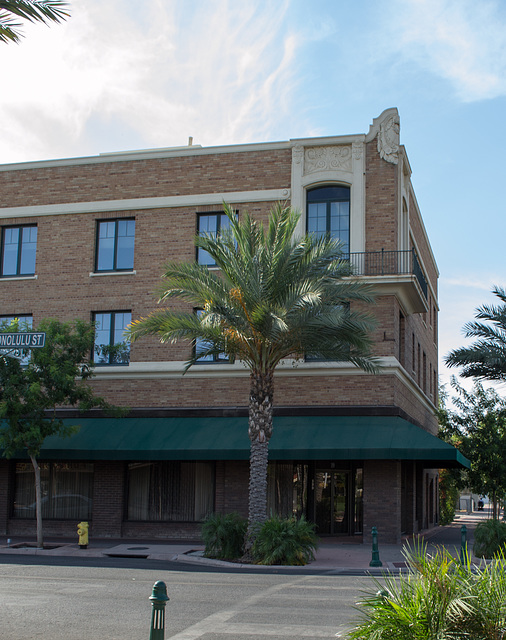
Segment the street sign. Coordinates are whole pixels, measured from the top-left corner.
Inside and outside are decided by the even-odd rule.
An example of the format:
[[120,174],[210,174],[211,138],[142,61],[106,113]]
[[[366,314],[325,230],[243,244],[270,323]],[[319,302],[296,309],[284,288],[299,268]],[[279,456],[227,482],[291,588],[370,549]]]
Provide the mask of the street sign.
[[46,334],[45,332],[16,332],[4,333],[0,332],[0,349],[27,349],[40,348],[44,347]]

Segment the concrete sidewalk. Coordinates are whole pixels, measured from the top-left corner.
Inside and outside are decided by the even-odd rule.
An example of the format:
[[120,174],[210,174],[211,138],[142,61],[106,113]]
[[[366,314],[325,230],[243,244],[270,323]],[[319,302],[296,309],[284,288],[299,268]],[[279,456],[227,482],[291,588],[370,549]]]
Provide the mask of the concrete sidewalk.
[[[5,537],[0,542],[0,564],[2,554],[16,554],[30,556],[67,556],[87,558],[101,557],[147,558],[155,560],[228,567],[264,570],[272,567],[236,564],[204,558],[203,554],[204,546],[198,542],[177,541],[163,544],[159,541],[132,541],[105,539],[92,540],[87,549],[80,549],[78,543],[67,540],[45,540],[47,548],[38,550],[33,540],[12,539],[9,546]],[[404,545],[411,540],[406,540],[400,545],[383,545],[379,534],[379,556],[383,566],[379,568],[370,568],[369,564],[372,558],[372,545],[350,542],[342,542],[337,538],[329,539],[323,538],[315,555],[315,560],[305,567],[293,567],[299,570],[340,572],[369,572],[377,574],[386,571],[396,572],[405,567],[403,552]],[[468,513],[458,513],[454,522],[450,525],[443,527],[437,527],[418,537],[427,543],[429,551],[437,546],[446,546],[454,556],[460,553],[462,525],[466,525],[468,546],[470,553],[472,548],[474,530],[478,523],[490,517],[489,511]]]

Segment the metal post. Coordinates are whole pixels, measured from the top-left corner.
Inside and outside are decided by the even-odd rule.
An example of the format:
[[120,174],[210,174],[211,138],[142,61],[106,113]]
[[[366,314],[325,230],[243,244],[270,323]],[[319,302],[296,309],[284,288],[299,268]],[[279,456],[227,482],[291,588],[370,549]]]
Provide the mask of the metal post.
[[149,640],[164,640],[165,630],[165,607],[168,600],[166,584],[162,581],[157,581],[153,587],[152,594],[149,598],[152,604],[152,609],[151,626]]
[[369,564],[370,567],[383,567],[382,563],[379,558],[378,539],[378,533],[377,529],[374,525],[372,528],[372,558]]
[[467,542],[466,537],[467,539],[467,528],[465,524],[461,528],[461,540],[460,561],[462,566],[467,565],[468,559]]

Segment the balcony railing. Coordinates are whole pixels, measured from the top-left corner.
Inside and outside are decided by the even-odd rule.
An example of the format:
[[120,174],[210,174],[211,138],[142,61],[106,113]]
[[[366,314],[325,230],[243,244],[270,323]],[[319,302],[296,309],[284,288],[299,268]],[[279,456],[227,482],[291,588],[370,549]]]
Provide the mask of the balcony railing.
[[427,282],[423,274],[418,258],[414,249],[401,251],[386,251],[382,249],[381,251],[371,252],[357,252],[348,254],[355,275],[366,276],[405,275],[413,275],[417,280],[426,299],[428,294],[428,287]]

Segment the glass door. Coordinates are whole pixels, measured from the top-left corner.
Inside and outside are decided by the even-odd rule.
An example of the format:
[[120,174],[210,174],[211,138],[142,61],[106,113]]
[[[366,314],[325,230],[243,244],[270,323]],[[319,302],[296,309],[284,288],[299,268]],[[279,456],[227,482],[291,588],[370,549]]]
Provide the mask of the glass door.
[[350,472],[324,469],[315,469],[315,521],[318,535],[327,535],[350,534]]

